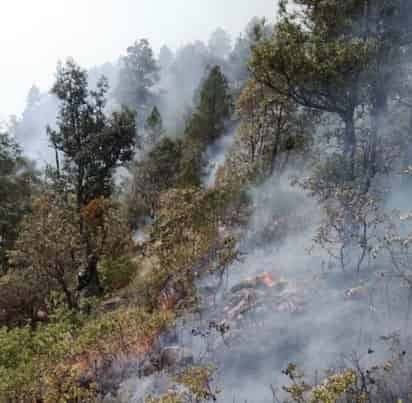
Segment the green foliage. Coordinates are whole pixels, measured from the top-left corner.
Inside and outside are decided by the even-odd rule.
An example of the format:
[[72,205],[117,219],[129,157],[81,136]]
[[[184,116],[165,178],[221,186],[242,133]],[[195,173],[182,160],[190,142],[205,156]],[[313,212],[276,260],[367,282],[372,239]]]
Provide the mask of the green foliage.
[[[191,187],[201,187],[201,179],[206,163],[204,155],[207,147],[200,139],[191,137],[191,133],[201,132],[203,130],[201,121],[194,116],[189,128],[183,141],[182,151],[182,155],[180,163],[180,167],[177,185],[182,188]],[[200,124],[197,131],[196,124]]]
[[241,123],[237,135],[237,147],[234,151],[237,155],[234,169],[239,169],[242,164],[248,165],[244,168],[245,173],[249,172],[253,175],[259,175],[265,177],[273,175],[275,172],[280,175],[285,170],[290,159],[304,153],[311,144],[311,131],[313,127],[313,117],[301,111],[293,100],[283,95],[278,94],[266,86],[254,80],[250,80],[245,86],[237,101],[237,110]]
[[[60,320],[41,327],[35,332],[28,327],[9,330],[5,328],[0,328],[0,400],[29,402],[41,398],[43,387],[47,396],[47,377],[51,375],[50,370],[66,357],[70,350],[71,344],[71,335],[74,329],[73,324],[69,319]],[[51,398],[44,401],[53,402]],[[54,401],[68,401],[61,399]]]
[[216,401],[218,392],[213,390],[210,385],[211,379],[214,371],[212,369],[204,367],[189,367],[182,372],[176,379],[178,383],[184,386],[188,389],[192,401],[200,403],[201,402]]
[[149,396],[145,399],[145,403],[184,403],[183,399],[182,401],[182,396],[177,393],[175,393],[171,392],[167,394],[159,397],[155,397]]
[[121,289],[127,286],[137,271],[137,267],[136,263],[126,256],[122,256],[116,259],[110,258],[106,258],[101,262],[99,270],[102,276],[102,283],[105,290],[109,291],[113,291]]
[[219,66],[214,66],[210,71],[199,89],[196,102],[197,106],[196,109],[188,123],[185,132],[185,137],[183,143],[183,152],[181,161],[179,185],[185,187],[196,186],[200,186],[204,165],[205,165],[204,154],[208,146],[218,139],[223,134],[228,126],[232,111],[232,99],[230,94],[227,80]]
[[[75,202],[70,196],[66,198],[54,193],[46,193],[36,200],[33,206],[34,213],[27,216],[24,222],[14,250],[10,254],[14,269],[15,282],[30,279],[30,283],[38,296],[44,296],[55,290],[59,290],[65,295],[67,304],[71,308],[79,308],[78,284],[77,280],[78,272],[87,268],[88,262],[86,250],[100,258],[105,258],[115,261],[129,252],[132,245],[131,235],[127,226],[115,205],[107,200],[101,199],[94,200],[82,210],[81,216],[84,227],[88,232],[88,245],[84,244],[83,239],[79,231],[80,219]],[[24,291],[22,287],[20,294]]]
[[[355,38],[349,38],[341,36],[330,36],[328,30],[333,20],[326,20],[316,21],[316,27],[308,32],[305,28],[285,12],[272,39],[263,41],[253,49],[253,54],[250,65],[255,79],[262,82],[280,94],[290,97],[306,107],[345,115],[349,108],[355,108],[362,100],[359,86],[360,75],[366,67],[371,55],[370,45]],[[307,24],[311,23],[310,16],[305,14]]]
[[[145,252],[146,258],[142,261],[141,269],[130,287],[141,297],[140,303],[145,304],[151,309],[157,309],[170,310],[187,302],[192,305],[195,292],[194,287],[194,279],[201,274],[194,267],[203,262],[200,266],[205,270],[210,257],[215,256],[219,250],[228,247],[220,235],[218,229],[219,221],[230,200],[230,195],[220,190],[206,191],[194,188],[170,190],[161,195],[160,202],[160,208],[151,233],[151,241]],[[229,255],[221,253],[222,261],[227,264]]]
[[212,388],[210,384],[212,380],[214,371],[210,368],[206,367],[188,367],[177,376],[175,380],[176,384],[174,388],[180,391],[173,391],[159,397],[148,396],[144,402],[149,403],[198,403],[212,401],[216,401],[219,391]]
[[146,158],[135,163],[132,169],[132,177],[129,182],[129,187],[126,202],[128,219],[131,226],[135,227],[143,217],[150,216],[154,216],[158,206],[159,197],[162,192],[167,190],[176,186],[179,176],[182,153],[182,142],[165,137],[151,150]]
[[38,313],[43,305],[49,290],[44,283],[39,282],[37,277],[28,271],[21,273],[10,273],[0,278],[0,326],[23,326],[29,323],[34,323],[39,320]]
[[331,374],[318,384],[314,386],[310,385],[304,381],[304,375],[294,364],[290,364],[284,373],[290,378],[291,385],[283,388],[293,403],[334,403],[343,399],[347,399],[352,402],[361,403],[368,401],[363,393],[357,389],[358,381],[358,377],[355,371],[351,369],[346,370],[339,373]]
[[232,100],[229,91],[228,81],[222,72],[220,66],[214,66],[208,73],[199,90],[196,101],[196,110],[186,130],[187,135],[198,139],[203,143],[210,144],[220,136],[224,132],[227,121],[230,117],[232,110]]
[[[280,17],[272,38],[260,41],[253,49],[250,65],[255,80],[267,87],[277,95],[302,108],[321,114],[334,120],[329,136],[335,141],[335,148],[332,152],[320,153],[321,166],[309,180],[311,191],[326,205],[326,216],[331,217],[326,225],[334,230],[321,234],[324,238],[341,245],[332,255],[339,258],[343,268],[348,264],[358,272],[370,250],[369,239],[381,219],[373,202],[381,197],[380,190],[372,187],[376,175],[386,173],[390,153],[389,148],[378,145],[383,139],[391,92],[390,88],[402,68],[392,60],[398,60],[401,53],[399,39],[407,33],[406,27],[394,28],[401,19],[402,2],[373,2],[373,6],[362,0],[316,2],[312,0],[282,1]],[[347,259],[360,246],[359,261]],[[336,229],[338,242],[332,239],[331,233]],[[296,142],[285,142],[287,150]]]
[[[120,360],[125,356],[138,356],[151,348],[161,329],[173,322],[173,318],[170,314],[162,313],[152,315],[136,308],[122,309],[114,313],[110,313],[86,322],[67,310],[60,308],[50,318],[50,322],[40,326],[34,331],[28,327],[12,329],[0,328],[0,401],[10,401],[29,402],[40,400],[47,403],[80,401],[85,402],[94,401],[97,396],[99,379],[96,377],[99,370],[106,362]],[[85,375],[91,380],[85,385],[79,381]]]
[[349,366],[338,370],[327,370],[322,379],[314,384],[308,383],[305,379],[305,375],[295,364],[290,364],[284,373],[290,379],[290,385],[283,387],[288,398],[285,402],[308,403],[327,403],[344,402],[363,403],[370,402],[385,403],[390,401],[395,402],[403,401],[402,396],[409,402],[410,396],[411,384],[409,375],[411,362],[407,356],[407,352],[400,347],[398,336],[391,336],[386,341],[390,341],[391,359],[365,368],[363,360],[355,358],[350,362]]
[[34,213],[27,216],[23,223],[19,237],[11,256],[13,265],[16,269],[16,273],[25,272],[31,276],[37,284],[41,284],[45,293],[58,289],[65,293],[69,307],[76,307],[75,293],[77,272],[82,263],[82,246],[78,229],[79,221],[73,203],[68,202],[58,195],[54,194],[44,194],[34,202],[33,207]]
[[[84,225],[84,218],[80,211],[101,197],[109,197],[114,191],[113,175],[116,169],[133,159],[136,137],[135,114],[130,110],[124,109],[120,112],[115,112],[108,118],[105,113],[106,99],[108,88],[107,78],[103,77],[99,80],[95,92],[88,89],[87,73],[72,60],[68,60],[65,66],[59,66],[52,92],[60,99],[60,107],[57,124],[57,130],[48,129],[50,140],[56,151],[56,161],[57,165],[56,180],[58,190],[74,194],[75,198],[79,223],[78,228],[79,236],[84,246],[84,259],[88,260],[84,270],[87,281],[83,288],[90,294],[96,295],[102,293],[97,268],[100,257],[93,249],[93,228]],[[60,170],[59,153],[63,158],[64,166]]]
[[[400,59],[401,31],[390,27],[401,20],[394,1],[372,1],[376,15],[367,15],[366,0],[280,1],[280,17],[271,35],[264,21],[253,25],[245,42],[240,37],[232,57],[241,60],[251,52],[250,77],[244,66],[233,74],[238,81],[231,86],[219,66],[210,67],[195,96],[195,106],[181,139],[166,138],[154,88],[159,80],[157,64],[147,39],[133,44],[123,59],[115,99],[137,111],[148,140],[147,155],[133,163],[126,203],[128,224],[113,199],[115,170],[133,160],[136,137],[135,113],[126,108],[109,116],[105,111],[109,85],[103,77],[94,91],[89,89],[87,73],[71,60],[59,67],[53,92],[61,100],[56,130],[47,130],[56,152],[55,191],[46,191],[33,202],[31,215],[29,201],[33,193],[34,175],[15,143],[7,135],[0,134],[0,206],[0,272],[11,263],[8,273],[0,278],[0,327],[0,348],[0,402],[96,402],[113,370],[156,350],[158,334],[174,323],[175,315],[194,307],[197,301],[195,281],[206,273],[222,274],[238,255],[235,237],[230,234],[230,225],[244,224],[249,216],[247,188],[252,184],[260,184],[270,175],[283,173],[293,157],[306,157],[318,118],[333,115],[332,141],[319,152],[318,163],[302,185],[325,204],[326,228],[321,226],[315,240],[336,254],[336,244],[347,246],[348,234],[363,249],[362,260],[371,253],[370,233],[380,225],[379,200],[368,191],[375,171],[379,121],[377,111],[386,107],[394,74],[387,61]],[[395,363],[391,362],[363,373],[361,367],[328,373],[322,382],[311,385],[293,364],[285,372],[291,382],[284,390],[292,401],[300,403],[366,402],[379,395]],[[151,403],[177,403],[215,401],[219,392],[212,387],[213,371],[209,368],[193,367],[184,369],[175,379],[176,388],[163,397],[147,399]],[[201,189],[207,149],[232,127],[233,92],[240,93],[236,105],[240,125],[232,148],[212,190]],[[395,267],[393,274],[411,286],[409,245],[412,239],[393,232],[383,241]],[[108,312],[101,300],[85,298],[78,281],[80,272],[107,292],[123,296],[105,302],[120,301],[114,311]],[[227,60],[230,45],[226,34],[220,30],[211,36],[210,52]],[[138,227],[151,216],[150,239],[134,247],[128,227]],[[288,229],[289,199],[277,192],[282,218],[275,223],[276,231]],[[163,68],[174,75],[180,65],[170,68],[173,54],[163,49]],[[38,90],[30,91],[29,106],[39,102]],[[266,241],[275,237],[265,225],[260,230]],[[375,21],[368,34],[363,16]],[[320,132],[313,136],[323,146]],[[406,95],[392,87],[398,98]],[[361,120],[365,130],[357,126]]]
[[154,105],[154,96],[152,92],[152,88],[159,80],[158,67],[148,40],[144,39],[135,42],[132,46],[127,48],[127,55],[122,58],[122,67],[119,76],[119,82],[115,92],[115,97],[120,104],[130,107],[143,115],[145,110],[147,110]]
[[0,133],[0,192],[1,196],[0,201],[0,276],[7,272],[9,265],[7,251],[11,250],[18,235],[19,225],[22,219],[30,210],[31,200],[36,188],[36,174],[26,159],[22,156],[20,148],[8,134],[4,133]]
[[[344,131],[334,131],[342,148],[345,164],[342,175],[349,183],[354,177],[353,167],[357,149],[358,140],[354,124],[354,116],[357,108],[367,103],[369,84],[365,78],[371,66],[375,52],[374,42],[365,41],[361,36],[347,32],[346,21],[352,17],[341,10],[340,3],[334,1],[315,6],[311,1],[297,1],[296,3],[308,6],[301,9],[301,14],[298,18],[295,12],[282,8],[281,16],[272,39],[262,40],[253,50],[250,65],[254,78],[270,88],[277,94],[284,96],[306,109],[327,113],[337,114],[346,127]],[[332,15],[336,15],[337,19],[330,19]],[[354,1],[348,3],[353,5]]]
[[61,171],[57,166],[59,179],[65,180],[76,196],[79,209],[92,200],[101,196],[110,196],[113,190],[112,176],[116,168],[132,159],[134,150],[136,134],[134,113],[126,109],[114,113],[109,119],[104,112],[108,87],[107,80],[103,77],[98,81],[97,91],[89,91],[87,81],[87,73],[72,61],[68,60],[65,66],[59,66],[56,81],[53,87],[53,93],[60,99],[60,107],[58,119],[58,127],[56,131],[49,129],[50,141],[63,157],[64,164]]
[[[137,163],[133,170],[133,177],[128,204],[129,215],[134,216],[134,222],[138,221],[139,215],[149,215],[153,217],[157,208],[160,193],[172,188],[199,187],[201,183],[201,178],[205,162],[204,156],[207,146],[214,142],[224,131],[231,113],[231,100],[227,80],[217,65],[210,70],[207,77],[200,87],[196,110],[188,123],[183,141],[173,140],[166,137],[155,146],[144,160]],[[155,132],[159,134],[162,129],[162,123],[159,111],[155,107],[147,121],[147,129],[151,132]]]
[[[354,386],[357,382],[356,374],[352,370],[348,370],[348,371],[330,376],[324,383],[315,387],[312,393],[311,400],[312,402],[327,403],[333,403],[340,399],[343,395],[349,393]],[[362,393],[354,400],[358,403],[366,402],[367,400],[366,396],[362,396]]]

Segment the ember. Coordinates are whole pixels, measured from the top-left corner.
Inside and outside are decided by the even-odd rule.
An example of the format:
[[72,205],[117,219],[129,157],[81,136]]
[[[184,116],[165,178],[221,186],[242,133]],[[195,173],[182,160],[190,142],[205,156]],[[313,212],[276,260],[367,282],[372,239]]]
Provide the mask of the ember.
[[265,272],[256,278],[258,283],[262,283],[271,288],[272,288],[279,282],[277,281],[275,282],[273,278],[269,273]]
[[232,288],[231,293],[235,293],[243,289],[262,288],[260,287],[267,288],[271,288],[278,287],[282,289],[287,283],[285,280],[280,277],[274,276],[267,272],[263,272],[263,273],[259,275],[254,278],[249,278],[242,282]]

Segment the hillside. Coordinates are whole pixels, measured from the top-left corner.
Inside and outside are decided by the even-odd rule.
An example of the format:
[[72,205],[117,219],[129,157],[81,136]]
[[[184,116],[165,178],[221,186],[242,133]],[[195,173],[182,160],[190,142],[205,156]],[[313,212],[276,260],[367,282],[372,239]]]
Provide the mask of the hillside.
[[173,51],[164,45],[157,56],[148,39],[136,39],[115,62],[85,70],[72,57],[58,64],[53,86],[47,94],[32,86],[24,113],[8,121],[0,135],[0,403],[78,403],[294,402],[298,403],[369,402],[412,402],[412,253],[412,179],[412,43],[411,39],[412,5],[408,0],[280,1],[275,21],[254,17],[235,42],[223,28],[216,29],[207,44],[197,40]]

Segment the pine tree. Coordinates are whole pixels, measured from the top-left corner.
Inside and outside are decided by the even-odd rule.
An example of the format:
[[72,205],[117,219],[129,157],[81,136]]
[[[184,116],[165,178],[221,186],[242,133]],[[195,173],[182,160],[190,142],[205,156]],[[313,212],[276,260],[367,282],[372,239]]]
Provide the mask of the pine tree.
[[26,104],[27,109],[29,109],[36,105],[40,102],[41,97],[41,93],[39,89],[36,85],[33,85],[30,89],[28,94]]
[[204,164],[204,153],[207,147],[217,140],[228,128],[232,111],[232,98],[229,92],[228,82],[221,70],[219,66],[214,66],[210,71],[200,88],[196,96],[197,100],[197,107],[188,124],[185,132],[184,149],[181,166],[181,178],[180,183],[189,185],[199,186]]
[[219,28],[213,32],[209,40],[208,45],[210,51],[214,56],[222,59],[226,58],[229,54],[231,50],[231,40],[230,36],[226,31],[221,28]]
[[149,110],[154,104],[155,100],[155,96],[153,92],[153,86],[159,81],[158,66],[148,40],[144,39],[135,42],[132,46],[127,48],[127,55],[122,58],[122,67],[120,71],[118,85],[115,91],[115,97],[120,104],[125,105],[137,111],[139,116],[147,116]]
[[232,99],[230,93],[227,79],[219,66],[213,66],[201,86],[196,96],[197,100],[197,107],[188,128],[189,133],[203,142],[209,144],[216,140],[225,130],[232,111]]
[[167,71],[172,64],[175,56],[168,46],[165,45],[160,49],[158,58],[160,67],[163,71]]

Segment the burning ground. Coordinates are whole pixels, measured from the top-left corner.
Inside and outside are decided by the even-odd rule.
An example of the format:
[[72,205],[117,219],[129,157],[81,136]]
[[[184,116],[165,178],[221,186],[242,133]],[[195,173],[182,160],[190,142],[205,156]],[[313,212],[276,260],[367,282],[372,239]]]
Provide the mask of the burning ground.
[[[406,340],[409,335],[409,317],[403,306],[407,289],[401,290],[395,283],[391,286],[381,271],[366,272],[360,277],[345,275],[325,253],[313,248],[313,237],[321,216],[314,203],[297,188],[290,185],[290,176],[285,175],[282,181],[270,181],[251,192],[254,209],[246,228],[224,228],[222,232],[234,231],[239,239],[238,259],[218,275],[208,271],[197,283],[199,301],[195,309],[178,320],[176,327],[160,338],[156,360],[162,362],[164,355],[174,357],[166,364],[148,369],[143,362],[145,377],[132,376],[121,385],[117,395],[120,401],[140,402],[145,395],[157,395],[171,391],[175,386],[173,374],[191,366],[211,366],[216,369],[213,385],[221,391],[216,400],[224,402],[235,401],[264,402],[273,401],[275,391],[290,383],[285,369],[292,363],[299,365],[309,374],[316,373],[319,380],[323,378],[327,369],[344,369],[356,363],[366,369],[391,358],[391,341]],[[285,200],[290,205],[300,206],[305,202],[306,212],[299,210],[289,211],[287,237],[279,236],[287,230],[282,216]],[[270,207],[271,219],[263,226],[261,217],[266,217]]]

